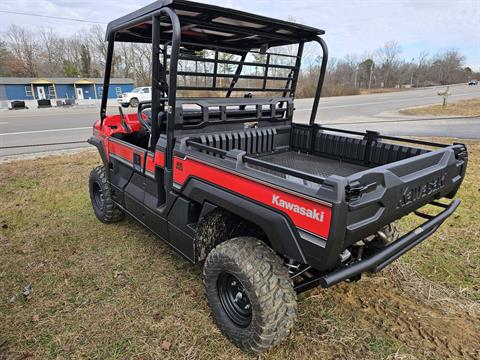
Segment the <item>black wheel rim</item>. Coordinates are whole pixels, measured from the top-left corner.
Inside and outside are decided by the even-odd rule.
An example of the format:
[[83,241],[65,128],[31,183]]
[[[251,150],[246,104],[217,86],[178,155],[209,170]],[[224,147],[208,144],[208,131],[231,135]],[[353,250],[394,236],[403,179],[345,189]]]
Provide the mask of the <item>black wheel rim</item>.
[[104,201],[104,197],[102,189],[98,183],[96,182],[94,182],[92,187],[94,204],[95,206],[98,210],[102,210],[103,209]]
[[246,327],[251,323],[252,313],[251,304],[247,294],[241,282],[235,276],[230,273],[224,272],[219,275],[217,283],[218,293],[222,306],[226,314],[234,323],[240,327]]

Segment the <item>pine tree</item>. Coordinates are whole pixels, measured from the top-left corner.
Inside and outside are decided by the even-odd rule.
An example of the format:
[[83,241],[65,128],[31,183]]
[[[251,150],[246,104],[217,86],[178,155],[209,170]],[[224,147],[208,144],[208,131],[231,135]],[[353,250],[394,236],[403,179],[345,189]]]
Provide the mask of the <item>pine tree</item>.
[[65,76],[68,77],[77,77],[79,74],[79,72],[74,63],[68,60],[64,60],[63,65],[63,71]]
[[91,72],[91,57],[89,49],[86,45],[82,44],[81,47],[80,60],[81,64],[80,75],[84,77],[89,77]]

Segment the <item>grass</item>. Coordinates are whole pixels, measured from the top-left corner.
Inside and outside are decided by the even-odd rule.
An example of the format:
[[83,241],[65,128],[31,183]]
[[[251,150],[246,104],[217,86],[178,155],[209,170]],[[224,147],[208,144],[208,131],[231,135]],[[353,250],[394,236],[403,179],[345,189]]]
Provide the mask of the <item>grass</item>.
[[[104,359],[172,359],[181,358],[204,359],[252,359],[231,345],[214,325],[203,294],[200,266],[192,266],[130,218],[114,226],[99,223],[90,208],[86,181],[89,171],[100,161],[92,152],[0,164],[0,358],[76,359],[81,358]],[[299,318],[292,334],[284,343],[259,357],[263,359],[360,358],[364,359],[457,358],[478,358],[478,335],[480,331],[480,314],[478,310],[480,267],[480,204],[480,143],[469,141],[470,161],[467,177],[458,196],[464,200],[461,209],[432,238],[377,276],[368,276],[355,284],[343,284],[327,290],[315,289],[299,297]],[[448,289],[455,301],[446,301],[443,295],[432,300],[432,292],[418,291],[433,285]],[[26,299],[20,293],[26,284],[32,284],[32,292]],[[415,284],[411,279],[410,273],[416,273]],[[401,226],[407,226],[410,220],[405,218]]]
[[399,112],[406,115],[427,116],[480,116],[480,98],[476,98],[474,99],[466,100],[462,100],[455,102],[449,102],[447,107],[443,107],[442,104],[419,107],[404,109]]

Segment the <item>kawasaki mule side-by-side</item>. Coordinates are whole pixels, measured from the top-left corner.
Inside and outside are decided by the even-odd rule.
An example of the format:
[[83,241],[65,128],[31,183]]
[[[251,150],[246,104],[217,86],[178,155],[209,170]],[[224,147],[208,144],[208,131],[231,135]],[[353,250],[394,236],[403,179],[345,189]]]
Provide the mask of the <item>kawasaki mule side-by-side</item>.
[[[321,36],[325,31],[306,26],[215,6],[181,0],[163,0],[154,3],[110,23],[107,30],[108,47],[100,119],[94,124],[93,135],[89,142],[98,148],[103,164],[92,171],[89,182],[90,195],[96,216],[104,223],[118,222],[125,213],[137,220],[193,264],[202,263],[206,296],[216,322],[224,334],[235,344],[246,351],[261,352],[277,344],[289,334],[297,317],[296,295],[314,287],[329,287],[343,281],[358,280],[362,273],[379,271],[429,237],[455,210],[461,201],[453,199],[464,177],[467,164],[467,151],[463,144],[448,145],[381,135],[373,130],[364,133],[322,126],[315,120],[327,63],[327,47]],[[139,101],[136,113],[106,114],[108,91],[114,47],[117,42],[151,43],[152,55],[151,101]],[[323,52],[316,92],[308,124],[292,123],[295,112],[294,101],[304,47],[309,42],[317,43]],[[423,224],[397,237],[394,222],[411,212],[424,219]],[[439,210],[435,215],[418,210],[427,204]]]

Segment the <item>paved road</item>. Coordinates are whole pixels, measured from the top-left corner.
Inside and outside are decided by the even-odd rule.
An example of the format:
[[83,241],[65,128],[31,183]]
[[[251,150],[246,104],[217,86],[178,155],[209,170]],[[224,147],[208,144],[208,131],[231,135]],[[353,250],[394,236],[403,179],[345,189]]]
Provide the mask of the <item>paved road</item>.
[[[398,109],[440,102],[436,89],[422,89],[380,94],[325,98],[321,100],[317,116],[317,122],[322,124],[356,130],[373,129],[389,135],[434,136],[447,136],[463,138],[480,138],[480,119],[419,120],[413,121],[409,118],[400,116],[395,113]],[[0,147],[19,146],[34,144],[54,143],[86,140],[91,134],[92,123],[98,118],[98,109],[92,108],[73,108],[71,109],[49,109],[29,110],[13,112],[0,111]],[[0,156],[73,148],[89,145],[83,144],[25,147],[10,149],[0,149]],[[480,97],[480,86],[469,86],[464,85],[451,87],[451,101],[476,97]],[[312,99],[297,99],[296,104],[295,121],[305,123],[309,118]],[[110,114],[117,111],[115,107],[110,107]]]

